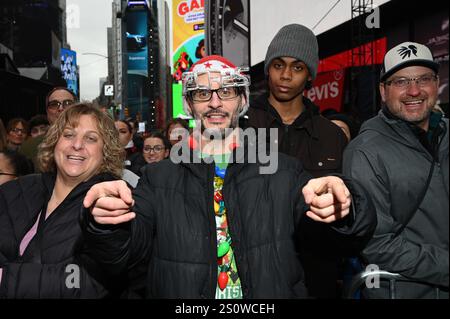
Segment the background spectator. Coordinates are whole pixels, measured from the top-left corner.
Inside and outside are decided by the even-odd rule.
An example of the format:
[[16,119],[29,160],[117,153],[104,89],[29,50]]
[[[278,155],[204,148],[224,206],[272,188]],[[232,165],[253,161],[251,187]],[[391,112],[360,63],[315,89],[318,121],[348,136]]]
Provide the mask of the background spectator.
[[33,166],[31,162],[23,155],[15,151],[5,150],[0,152],[0,185],[1,185],[11,180],[13,180],[21,176],[24,176],[33,173]]
[[168,157],[170,153],[171,144],[161,132],[157,131],[152,133],[147,136],[144,141],[143,156],[147,163],[155,163],[160,161]]
[[34,138],[38,136],[45,135],[47,132],[50,124],[46,116],[41,114],[38,114],[31,118],[29,122],[29,127],[30,135],[33,139]]
[[7,148],[11,150],[17,151],[22,144],[28,136],[28,122],[21,118],[14,118],[8,122],[7,129]]
[[[179,142],[184,138],[187,137],[184,133],[189,130],[189,125],[188,121],[185,120],[180,118],[175,118],[177,119],[173,119],[168,123],[165,131],[166,137],[170,142],[172,146]],[[175,130],[176,129],[183,129],[178,132],[173,130]],[[176,133],[175,134],[171,139],[172,132]]]
[[[0,187],[0,280],[1,286],[0,297],[13,299],[32,298],[101,298],[110,295],[111,291],[101,280],[102,270],[86,257],[79,217],[83,199],[88,189],[97,182],[115,180],[122,174],[123,154],[113,122],[109,117],[89,104],[80,104],[67,109],[62,113],[51,127],[39,149],[38,159],[42,173],[19,178]],[[79,275],[77,289],[67,284],[67,266],[77,264]]]

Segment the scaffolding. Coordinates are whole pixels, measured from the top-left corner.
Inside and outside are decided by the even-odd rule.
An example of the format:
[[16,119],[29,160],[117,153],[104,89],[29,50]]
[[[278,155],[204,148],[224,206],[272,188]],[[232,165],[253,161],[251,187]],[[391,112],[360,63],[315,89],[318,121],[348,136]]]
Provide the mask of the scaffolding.
[[[375,33],[374,28],[368,28],[366,19],[368,15],[373,12],[374,9],[373,0],[351,0],[351,39],[352,49],[351,60],[352,62],[350,82],[350,105],[353,109],[358,103],[358,90],[356,82],[363,71],[363,66],[371,66],[371,71],[373,75],[372,85],[375,93],[377,89],[377,86],[375,74],[376,70],[375,63],[375,58],[376,50],[374,42],[375,38]],[[372,100],[371,111],[375,114],[377,107],[376,94],[372,94]]]

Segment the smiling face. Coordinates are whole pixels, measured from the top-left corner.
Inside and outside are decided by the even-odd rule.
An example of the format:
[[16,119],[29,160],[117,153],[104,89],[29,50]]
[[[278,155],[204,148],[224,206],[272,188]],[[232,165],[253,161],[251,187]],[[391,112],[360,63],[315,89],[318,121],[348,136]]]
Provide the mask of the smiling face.
[[269,67],[268,76],[268,81],[271,97],[280,102],[286,102],[291,101],[300,96],[303,92],[308,81],[311,81],[311,77],[308,70],[307,66],[302,62],[293,58],[287,57],[281,57],[273,60]]
[[[53,124],[59,116],[64,110],[65,107],[62,105],[58,107],[51,107],[48,105],[58,102],[70,101],[75,104],[75,100],[72,94],[70,94],[67,90],[59,89],[58,89],[51,94],[48,99],[47,112],[47,118],[50,124]],[[65,102],[68,103],[70,102]]]
[[78,120],[76,127],[71,127],[70,125],[66,125],[55,147],[54,154],[58,175],[64,179],[78,182],[82,182],[87,180],[98,172],[103,160],[103,147],[104,143],[98,128],[97,122],[93,116],[89,115],[81,115]]
[[[240,94],[238,88],[227,88],[224,90],[236,90],[238,96],[228,99],[227,95],[233,96],[234,95],[226,91],[221,92],[222,97],[220,99],[217,91],[213,92],[210,100],[205,102],[200,102],[191,100],[189,104],[195,119],[201,122],[202,127],[202,131],[207,131],[212,134],[219,131],[222,137],[224,137],[226,127],[227,128],[236,128],[238,125],[239,114],[245,98]],[[208,87],[212,90],[221,89],[221,77],[220,73],[210,73],[208,78],[208,74],[202,74],[198,76],[197,81],[199,87]],[[194,90],[191,94],[197,94]]]
[[159,138],[154,137],[150,137],[144,140],[143,153],[144,158],[147,163],[153,163],[158,162],[166,158],[169,154],[169,150],[165,148],[164,142]]
[[[389,85],[384,83],[380,83],[380,92],[383,100],[391,113],[401,119],[415,124],[423,129],[428,130],[429,116],[437,101],[438,96],[439,80],[437,79],[425,85],[420,85],[414,81],[410,81],[409,85],[405,87],[396,87],[393,82]],[[395,81],[402,78],[413,79],[428,75],[434,75],[433,70],[422,66],[411,66],[400,70],[391,76],[386,82]]]

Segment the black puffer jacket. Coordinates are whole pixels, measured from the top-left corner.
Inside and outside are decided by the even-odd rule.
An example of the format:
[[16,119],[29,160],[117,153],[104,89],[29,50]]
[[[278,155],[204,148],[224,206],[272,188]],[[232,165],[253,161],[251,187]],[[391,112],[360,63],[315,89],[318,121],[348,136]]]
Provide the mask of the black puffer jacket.
[[[24,252],[23,256],[19,256],[19,246],[21,241],[37,220],[39,213],[45,210],[54,188],[55,176],[47,174],[40,175],[30,175],[5,184],[0,187],[0,267],[3,271],[0,287],[0,298],[98,298],[108,296],[108,291],[100,282],[101,276],[94,262],[86,256],[83,246],[83,239],[79,221],[80,211],[85,194],[95,183],[114,179],[110,176],[105,174],[94,177],[88,181],[77,186],[45,221],[41,221],[36,234]],[[78,286],[77,276],[79,269],[79,288],[67,288]]]
[[[87,242],[93,257],[104,265],[105,271],[117,273],[148,256],[147,298],[214,298],[217,284],[216,229],[213,206],[213,188],[214,164],[175,164],[167,160],[155,164],[148,165],[134,193],[136,218],[131,223],[131,232],[125,227],[108,229],[97,227],[87,209]],[[228,168],[224,184],[223,192],[238,270],[241,281],[244,298],[292,298],[307,297],[302,268],[298,255],[296,236],[298,223],[307,208],[301,195],[301,188],[310,178],[297,161],[279,153],[277,173],[270,175],[260,175],[259,164],[231,164]],[[376,223],[374,212],[359,186],[349,184],[356,207],[356,213],[341,221],[339,231],[363,237],[374,228]],[[111,240],[111,234],[115,234],[115,240]]]

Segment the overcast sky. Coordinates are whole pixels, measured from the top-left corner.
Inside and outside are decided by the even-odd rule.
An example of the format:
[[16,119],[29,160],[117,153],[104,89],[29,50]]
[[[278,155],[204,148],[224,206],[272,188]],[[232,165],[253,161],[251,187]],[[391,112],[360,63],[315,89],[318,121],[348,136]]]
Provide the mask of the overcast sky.
[[[280,28],[287,24],[294,23],[302,24],[313,30],[316,35],[320,34],[330,29],[351,19],[351,4],[353,0],[280,0],[276,1],[270,0],[251,0],[252,4],[251,9],[251,28],[258,32],[252,31],[251,60],[252,66],[264,60],[268,46],[273,38]],[[390,0],[374,0],[372,4],[376,7],[389,1]],[[336,39],[336,41],[342,41],[342,39]]]
[[67,6],[70,12],[76,6],[79,10],[79,27],[77,24],[77,19],[69,19],[69,23],[67,26],[67,37],[72,50],[77,52],[77,61],[80,68],[80,86],[81,99],[93,100],[100,94],[99,79],[108,75],[107,64],[107,59],[97,55],[83,55],[83,53],[94,53],[107,56],[107,27],[111,27],[112,0],[67,0]]
[[[258,36],[254,38],[252,46],[252,65],[264,59],[266,49],[272,37],[282,25],[295,22],[300,23],[312,28],[323,18],[314,31],[318,34],[349,19],[351,15],[351,0],[318,0],[314,2],[310,0],[280,0],[276,1],[270,0],[252,0],[253,15],[258,12],[259,19],[252,19],[252,28],[259,31]],[[99,79],[107,76],[107,59],[96,55],[83,55],[83,53],[93,53],[107,56],[107,27],[111,27],[112,0],[67,0],[67,7],[75,5],[79,12],[79,26],[67,26],[68,40],[72,49],[77,52],[78,63],[80,67],[81,99],[93,100],[100,94]],[[373,5],[379,5],[389,0],[375,0]],[[272,8],[268,8],[264,3],[273,3]],[[278,10],[273,11],[273,6],[277,6]],[[332,8],[328,16],[324,15]],[[254,7],[256,3],[260,4]]]

